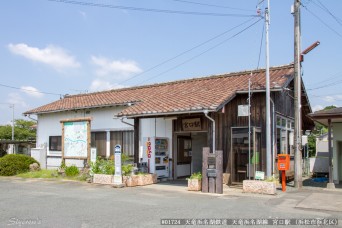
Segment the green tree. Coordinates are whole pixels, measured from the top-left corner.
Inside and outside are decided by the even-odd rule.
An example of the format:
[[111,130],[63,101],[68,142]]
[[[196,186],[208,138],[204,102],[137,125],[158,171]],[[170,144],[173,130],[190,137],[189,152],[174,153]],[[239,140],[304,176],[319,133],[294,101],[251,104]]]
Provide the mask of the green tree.
[[[17,119],[16,121],[15,119],[14,134],[14,138],[17,140],[24,140],[35,139],[36,137],[36,127],[35,129],[36,122],[33,121],[29,121],[21,119]],[[12,139],[12,126],[10,125],[2,125],[4,126],[0,126],[0,139]]]

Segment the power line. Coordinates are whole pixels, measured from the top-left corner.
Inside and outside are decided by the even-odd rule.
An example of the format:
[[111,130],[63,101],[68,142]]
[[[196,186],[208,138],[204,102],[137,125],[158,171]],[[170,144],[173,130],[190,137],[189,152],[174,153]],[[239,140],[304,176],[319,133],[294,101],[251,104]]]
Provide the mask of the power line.
[[265,24],[263,24],[263,26],[261,38],[259,52],[258,60],[257,69],[258,71],[260,62],[261,57],[262,47],[264,35]]
[[181,0],[171,0],[173,1],[185,3],[192,4],[200,5],[205,6],[220,8],[224,8],[236,10],[243,11],[254,11],[252,10],[244,9],[240,8],[228,7],[229,6],[216,5],[212,4],[200,3],[191,1]]
[[162,62],[149,68],[143,72],[141,73],[139,73],[128,79],[120,82],[120,83],[124,83],[140,76],[148,72],[173,60],[202,46],[220,37],[237,28],[249,22],[254,19],[249,19],[240,24],[229,29],[199,44],[185,51],[181,52],[181,53]]
[[[330,96],[332,97],[330,98],[334,100],[332,101],[342,101],[342,99],[340,99],[342,96],[341,94],[327,95],[315,95],[311,94],[311,96],[318,98],[320,98],[326,101],[327,101],[328,98],[326,98]],[[331,96],[334,96],[338,96],[338,98],[335,98]]]
[[318,4],[314,2],[313,3],[327,13],[341,26],[342,26],[342,24],[341,19],[334,15],[321,1],[317,0]]
[[38,93],[52,95],[56,95],[61,97],[63,95],[61,94],[53,93],[49,92],[45,92],[33,90],[21,88],[13,86],[2,84],[0,84],[0,86],[8,88],[15,89],[23,91],[33,92],[34,93]]
[[309,89],[307,89],[308,91],[320,89],[329,87],[334,86],[338,84],[341,84],[342,82],[342,80],[340,80],[338,81],[324,85],[317,87]]
[[[260,19],[255,22],[228,38],[213,46],[198,54],[185,61],[175,66],[168,69],[169,70],[164,71],[159,74],[149,78],[140,83],[141,84],[151,80],[171,71],[191,61],[212,50],[228,41],[242,33],[250,28],[254,25],[258,23],[261,19]],[[134,85],[137,86],[138,86],[138,84]]]
[[336,80],[337,77],[341,77],[342,76],[341,74],[342,72],[336,72],[338,73],[330,74],[331,76],[321,81],[316,82],[312,83],[307,83],[307,85],[312,85],[310,86],[314,85],[328,82],[329,81]]
[[330,26],[325,22],[318,16],[310,10],[304,5],[301,2],[301,4],[304,8],[305,9],[313,16],[318,20],[324,25],[337,35],[341,38],[342,38],[342,35]]
[[256,15],[234,14],[223,13],[203,12],[182,11],[178,10],[158,9],[150,8],[146,8],[136,7],[117,5],[107,4],[97,3],[87,2],[68,0],[47,0],[53,2],[70,4],[86,6],[97,7],[114,9],[129,10],[147,12],[161,13],[174,14],[190,15],[201,16],[208,16],[229,17],[259,17]]

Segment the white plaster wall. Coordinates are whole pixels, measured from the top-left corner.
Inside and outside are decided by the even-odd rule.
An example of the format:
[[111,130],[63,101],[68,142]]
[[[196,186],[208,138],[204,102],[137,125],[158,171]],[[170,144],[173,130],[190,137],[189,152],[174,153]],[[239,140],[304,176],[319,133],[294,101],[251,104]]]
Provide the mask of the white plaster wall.
[[169,157],[173,158],[172,157],[172,120],[161,118],[148,118],[146,119],[142,119],[140,120],[140,124],[139,147],[140,148],[139,153],[139,157],[141,158],[143,148],[143,138],[146,137],[167,137],[169,140],[168,145],[169,143]]
[[338,149],[338,141],[342,142],[342,123],[333,123],[333,136],[334,134],[333,141],[333,179],[335,183],[338,183],[342,179],[341,174],[340,176],[338,172],[339,170],[338,166],[340,165],[341,166],[342,164],[338,162],[342,158],[339,158]]
[[[140,123],[139,142],[139,159],[142,158],[143,148],[143,138],[146,137],[164,137],[168,138],[169,154],[169,158],[172,158],[172,120],[168,119],[160,118],[147,118],[145,119],[140,119]],[[170,173],[169,177],[171,178],[172,172],[172,162],[170,162],[169,165],[169,173]]]
[[[62,152],[49,151],[49,136],[62,136],[62,129],[60,121],[64,119],[79,118],[88,117],[92,117],[91,126],[91,131],[104,131],[133,130],[133,127],[126,124],[122,123],[120,119],[113,119],[116,114],[120,112],[124,108],[120,107],[112,107],[110,108],[103,108],[84,110],[62,112],[54,113],[42,114],[38,115],[37,141],[37,147],[39,148],[43,147],[42,145],[46,144],[47,148],[47,154],[50,156],[57,155],[55,156],[60,156]],[[125,121],[134,124],[133,120],[125,120]],[[87,115],[86,111],[90,112]]]

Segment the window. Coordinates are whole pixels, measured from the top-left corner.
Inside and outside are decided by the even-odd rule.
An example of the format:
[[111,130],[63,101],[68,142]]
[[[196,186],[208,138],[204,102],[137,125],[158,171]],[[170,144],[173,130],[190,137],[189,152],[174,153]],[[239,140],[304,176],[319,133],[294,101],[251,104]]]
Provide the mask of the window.
[[106,132],[92,132],[91,135],[91,147],[96,147],[97,149],[97,156],[106,157]]
[[177,160],[177,164],[179,165],[186,164],[190,164],[191,162],[191,156],[192,156],[191,152],[192,148],[192,144],[191,137],[181,136],[179,136],[178,139],[178,147]]
[[61,136],[50,136],[49,139],[49,150],[52,151],[60,151],[62,150],[61,145]]
[[293,128],[294,124],[293,120],[291,120],[287,118],[279,116],[277,116],[277,128],[276,133],[277,133],[276,137],[277,143],[277,154],[289,154],[292,156],[294,152],[293,148],[290,145],[291,138],[293,137]]
[[127,155],[129,156],[133,156],[134,154],[134,132],[132,131],[113,131],[111,132],[110,133],[110,143],[111,147],[110,150],[110,154],[113,155],[114,153],[114,149],[115,145],[120,144],[122,147],[122,152]]

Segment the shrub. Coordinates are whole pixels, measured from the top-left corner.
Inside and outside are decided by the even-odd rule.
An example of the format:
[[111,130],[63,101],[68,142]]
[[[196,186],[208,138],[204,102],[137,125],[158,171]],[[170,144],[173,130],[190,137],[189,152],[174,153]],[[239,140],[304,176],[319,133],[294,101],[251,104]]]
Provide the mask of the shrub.
[[132,164],[128,164],[126,165],[122,165],[122,175],[125,176],[129,176],[131,173],[133,169],[133,165]]
[[1,158],[0,159],[0,176],[11,176],[16,175],[22,173],[28,172],[30,164],[37,163],[39,166],[39,162],[38,162],[33,158],[29,156],[20,154],[8,154]]
[[196,179],[201,180],[202,179],[202,175],[201,172],[196,172],[198,173],[193,173],[190,177],[189,179]]
[[103,174],[114,175],[115,168],[114,165],[114,161],[112,160],[110,160],[99,158],[98,157],[96,161],[91,163],[91,174]]
[[60,166],[60,169],[65,169],[67,167],[63,158]]
[[65,169],[65,175],[69,177],[71,177],[75,176],[79,174],[79,170],[75,165],[71,165],[73,166],[67,167]]

